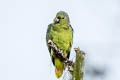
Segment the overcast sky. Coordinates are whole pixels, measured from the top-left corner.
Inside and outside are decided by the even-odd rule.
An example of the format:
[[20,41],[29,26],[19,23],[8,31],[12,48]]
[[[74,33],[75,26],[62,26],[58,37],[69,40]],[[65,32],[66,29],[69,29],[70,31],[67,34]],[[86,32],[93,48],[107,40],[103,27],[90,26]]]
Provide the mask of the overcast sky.
[[[86,58],[92,62],[87,62],[93,65],[99,65],[108,66],[109,70],[108,74],[105,80],[119,80],[120,78],[119,74],[120,68],[120,13],[120,1],[118,0],[63,0],[0,0],[0,80],[57,80],[55,76],[54,66],[52,65],[48,50],[46,44],[46,39],[45,41],[46,33],[46,32],[48,24],[52,23],[55,16],[57,12],[61,10],[67,12],[70,18],[70,21],[72,26],[74,30],[74,39],[73,48],[79,46],[81,50],[82,50],[87,53]],[[71,59],[75,57],[74,51],[72,48],[71,53]],[[62,76],[61,80],[64,78]],[[89,80],[91,79],[86,79]]]

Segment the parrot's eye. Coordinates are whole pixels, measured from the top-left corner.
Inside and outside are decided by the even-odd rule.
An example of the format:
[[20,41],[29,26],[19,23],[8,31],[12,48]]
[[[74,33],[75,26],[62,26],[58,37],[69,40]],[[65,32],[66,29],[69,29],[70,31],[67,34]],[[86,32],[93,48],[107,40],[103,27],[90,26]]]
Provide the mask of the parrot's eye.
[[59,16],[56,18],[61,19],[61,17]]
[[64,19],[64,18],[65,17],[61,18]]

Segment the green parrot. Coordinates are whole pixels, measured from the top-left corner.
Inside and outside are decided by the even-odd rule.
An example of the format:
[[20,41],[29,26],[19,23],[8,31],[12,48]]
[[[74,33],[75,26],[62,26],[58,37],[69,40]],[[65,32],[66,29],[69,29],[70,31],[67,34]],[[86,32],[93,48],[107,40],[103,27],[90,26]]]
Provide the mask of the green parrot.
[[69,59],[71,47],[72,47],[73,39],[73,30],[70,24],[69,17],[67,13],[63,11],[59,11],[54,19],[53,23],[48,25],[48,27],[46,35],[46,40],[49,52],[50,52],[50,54],[53,64],[55,67],[55,69],[56,77],[59,78],[62,76],[63,72],[64,68],[65,70],[64,62],[61,60],[60,59],[57,55],[53,54],[55,53],[52,49],[48,44],[48,40],[52,40],[55,45],[60,49],[63,51],[65,57],[67,57]]

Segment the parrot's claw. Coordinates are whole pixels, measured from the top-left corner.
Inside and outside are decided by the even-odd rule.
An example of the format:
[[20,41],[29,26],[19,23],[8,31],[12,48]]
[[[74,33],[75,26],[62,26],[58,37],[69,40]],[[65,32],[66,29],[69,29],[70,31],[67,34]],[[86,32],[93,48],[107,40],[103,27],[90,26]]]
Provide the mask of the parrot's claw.
[[48,44],[52,43],[52,40],[48,40]]

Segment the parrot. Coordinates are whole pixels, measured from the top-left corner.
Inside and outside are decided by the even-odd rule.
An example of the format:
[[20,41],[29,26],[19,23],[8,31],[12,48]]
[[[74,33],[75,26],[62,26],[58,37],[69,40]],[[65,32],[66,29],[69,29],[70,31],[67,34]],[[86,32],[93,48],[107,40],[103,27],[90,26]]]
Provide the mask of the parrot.
[[73,29],[71,25],[70,26],[70,22],[69,17],[67,13],[63,11],[59,11],[56,15],[53,21],[53,23],[49,24],[47,29],[46,36],[46,41],[49,53],[50,53],[51,59],[52,62],[55,67],[55,73],[57,78],[60,78],[62,76],[63,72],[64,69],[65,71],[65,66],[63,61],[56,55],[55,54],[54,50],[49,46],[48,41],[48,40],[52,40],[55,45],[64,53],[64,57],[68,58],[69,59],[71,49],[73,42]]

